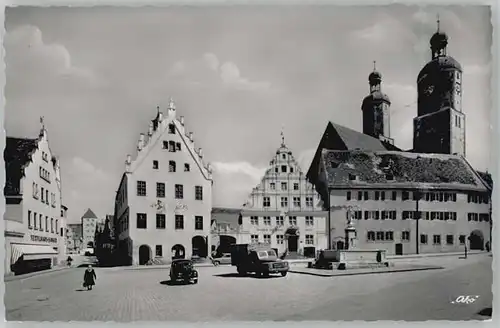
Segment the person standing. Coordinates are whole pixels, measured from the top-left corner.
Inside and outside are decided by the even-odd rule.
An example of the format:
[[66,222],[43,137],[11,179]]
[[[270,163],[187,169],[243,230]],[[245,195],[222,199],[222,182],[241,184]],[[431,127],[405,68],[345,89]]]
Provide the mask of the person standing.
[[96,275],[94,270],[91,265],[89,265],[84,274],[84,280],[83,287],[86,288],[88,289],[86,290],[92,290],[93,285],[95,285],[95,283]]

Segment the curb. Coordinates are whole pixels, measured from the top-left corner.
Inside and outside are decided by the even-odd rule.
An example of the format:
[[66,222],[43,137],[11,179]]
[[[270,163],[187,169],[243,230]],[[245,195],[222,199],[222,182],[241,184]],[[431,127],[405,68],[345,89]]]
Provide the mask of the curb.
[[[393,255],[388,256],[385,258],[393,260],[398,259],[402,260],[407,259],[423,259],[437,257],[443,257],[460,256],[464,256],[464,252],[455,252],[451,253],[435,253],[421,254],[401,255],[403,256]],[[468,252],[467,255],[470,256],[475,255],[488,254],[488,252],[482,251],[477,251],[473,252]]]
[[21,275],[4,275],[4,282],[12,281],[21,280],[33,277],[44,275],[61,271],[74,268],[75,267],[56,267],[58,268],[54,268],[47,270],[33,272]]
[[390,270],[386,270],[388,269],[374,271],[358,272],[349,272],[337,274],[324,274],[312,272],[297,271],[293,270],[289,270],[290,273],[309,275],[327,278],[334,277],[344,276],[365,275],[373,274],[392,273],[405,272],[420,271],[435,270],[444,269],[444,267],[435,266],[437,267],[428,267],[400,269]]

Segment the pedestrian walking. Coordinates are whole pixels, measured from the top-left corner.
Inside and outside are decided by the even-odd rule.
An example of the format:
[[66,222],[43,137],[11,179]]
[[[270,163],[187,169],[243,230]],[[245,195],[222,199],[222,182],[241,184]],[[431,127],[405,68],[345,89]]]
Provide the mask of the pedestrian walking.
[[96,275],[94,270],[91,265],[89,265],[84,274],[84,280],[83,287],[86,288],[88,289],[86,290],[92,290],[93,285],[95,285],[95,283]]

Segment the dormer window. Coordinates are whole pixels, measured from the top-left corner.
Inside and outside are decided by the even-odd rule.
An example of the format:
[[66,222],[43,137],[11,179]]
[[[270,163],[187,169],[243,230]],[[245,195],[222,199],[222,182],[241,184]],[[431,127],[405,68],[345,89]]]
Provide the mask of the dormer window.
[[349,173],[349,180],[351,181],[355,181],[357,178],[358,177],[354,174]]
[[153,160],[153,169],[155,169],[155,170],[159,169],[159,162],[157,160]]
[[172,123],[168,125],[168,133],[171,134],[175,134],[175,124]]

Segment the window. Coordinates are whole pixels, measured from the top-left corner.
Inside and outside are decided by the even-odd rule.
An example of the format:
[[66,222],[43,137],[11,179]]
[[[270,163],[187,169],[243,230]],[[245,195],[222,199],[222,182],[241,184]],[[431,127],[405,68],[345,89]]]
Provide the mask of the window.
[[195,216],[195,230],[203,230],[203,217],[201,216]]
[[140,196],[146,196],[146,182],[144,181],[137,181],[137,195]]
[[155,170],[159,169],[159,162],[157,160],[153,160],[153,169],[157,169]]
[[281,207],[288,207],[288,198],[286,197],[281,197]]
[[41,191],[41,202],[44,203],[45,202],[44,197],[45,193],[44,195],[44,189],[42,186]]
[[275,173],[278,173],[279,172],[279,168],[277,167],[275,167]]
[[258,219],[258,217],[256,216],[251,216],[250,219],[251,224],[253,225],[257,225],[259,224]]
[[290,167],[290,173],[293,173],[294,172],[294,168],[292,167]]
[[155,253],[156,257],[162,257],[162,245],[156,245],[155,249]]
[[381,191],[381,195],[379,196],[381,196],[381,200],[384,201],[385,199],[385,191]]
[[300,197],[293,197],[293,201],[294,207],[299,207],[301,206],[301,202]]
[[195,186],[195,200],[203,200],[203,187],[201,186]]
[[175,186],[175,199],[183,199],[183,185],[177,184]]
[[369,193],[370,192],[366,191],[364,193],[364,200],[369,200]]
[[446,244],[449,245],[453,245],[454,237],[453,235],[447,235],[446,238]]
[[347,200],[351,200],[351,193],[352,192],[348,191],[346,196]]
[[251,242],[254,243],[258,243],[259,240],[258,235],[251,235]]
[[31,210],[28,210],[28,228],[30,229],[34,228],[32,226],[32,214]]
[[176,148],[175,141],[169,141],[169,152],[175,152],[176,150]]
[[43,231],[43,226],[42,224],[43,216],[41,213],[39,216],[39,227],[40,229],[38,230]]
[[32,186],[33,190],[33,198],[38,199],[38,186],[34,181]]
[[376,240],[384,240],[385,235],[384,231],[377,231],[376,234]]
[[184,229],[184,219],[183,215],[175,215],[175,228],[176,230],[180,230]]
[[264,243],[266,243],[270,244],[271,242],[271,235],[266,234],[266,235],[263,236],[264,240]]
[[368,231],[367,234],[367,240],[371,241],[375,241],[375,232],[373,231]]
[[358,220],[361,220],[362,218],[362,211],[360,210],[356,211],[354,213],[354,218]]
[[287,183],[286,182],[282,182],[281,185],[281,190],[286,191],[287,189]]
[[190,172],[190,165],[187,163],[185,163],[184,166],[184,172]]
[[276,186],[274,182],[271,182],[270,184],[270,188],[271,190],[275,190]]
[[60,231],[60,236],[64,236],[64,230],[61,226]]
[[314,245],[314,235],[305,235],[305,241],[306,245]]
[[309,207],[313,207],[313,197],[306,197],[305,202],[306,200],[306,206]]
[[394,235],[392,231],[386,231],[385,234],[385,240],[389,240],[390,241],[394,240]]
[[166,218],[165,214],[156,214],[156,228],[159,229],[165,229],[166,227]]
[[305,219],[306,226],[313,226],[314,224],[314,218],[311,216],[306,216]]
[[294,188],[293,186],[294,190],[299,190],[299,183],[294,183]]
[[397,211],[393,210],[389,212],[390,219],[395,220],[396,220],[396,212]]
[[286,154],[282,154],[282,159],[286,160],[284,159],[286,159]]
[[284,244],[284,235],[276,235],[276,238],[277,244],[281,245]]
[[159,198],[164,198],[165,196],[165,183],[157,182],[156,191],[156,196]]
[[375,194],[374,199],[378,201],[380,198],[380,192],[379,191],[375,191]]
[[51,232],[52,234],[54,231],[54,227],[53,226],[54,220],[55,219],[51,218],[50,226]]
[[466,236],[464,235],[460,235],[459,237],[459,241],[460,245],[464,245],[465,244]]
[[47,215],[45,218],[45,231],[48,232],[49,232],[49,219]]
[[137,229],[146,229],[147,227],[147,214],[145,213],[137,213],[137,220],[136,225],[137,223]]
[[33,215],[34,229],[37,230],[38,230],[37,225],[38,227],[37,218],[37,214],[35,211]]
[[162,145],[163,143],[163,149],[168,149],[168,141],[163,141]]
[[440,245],[441,243],[441,235],[433,235],[433,244],[436,245]]
[[420,237],[420,243],[425,245],[426,244],[428,243],[428,236],[425,234],[421,234]]
[[270,207],[270,197],[266,196],[264,197],[263,198],[263,207]]
[[397,200],[397,191],[392,191],[392,195],[391,199],[394,201]]
[[169,161],[169,172],[176,172],[176,162],[174,161]]
[[276,225],[279,226],[283,226],[284,224],[284,218],[283,216],[280,216],[276,217]]
[[408,200],[409,198],[409,192],[407,191],[403,191],[402,194],[402,198],[403,202],[404,200]]
[[410,239],[410,232],[408,231],[402,231],[401,240],[404,241],[409,241]]
[[295,216],[290,216],[289,219],[289,224],[293,226],[296,226],[297,224],[297,217]]
[[287,171],[287,166],[286,165],[282,165],[281,167],[281,171],[282,173],[286,173]]
[[360,191],[358,191],[358,195],[357,199],[360,200],[362,200],[362,192]]
[[175,134],[175,124],[172,123],[168,125],[168,133],[171,134]]
[[269,225],[267,226],[271,225],[271,218],[268,216],[267,216],[263,217],[264,226],[265,225]]

